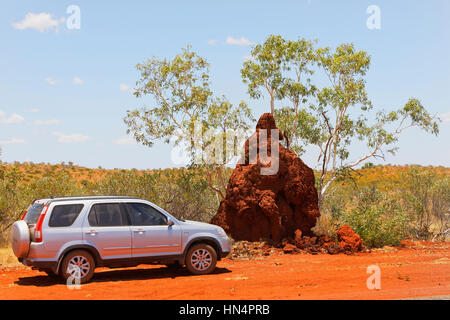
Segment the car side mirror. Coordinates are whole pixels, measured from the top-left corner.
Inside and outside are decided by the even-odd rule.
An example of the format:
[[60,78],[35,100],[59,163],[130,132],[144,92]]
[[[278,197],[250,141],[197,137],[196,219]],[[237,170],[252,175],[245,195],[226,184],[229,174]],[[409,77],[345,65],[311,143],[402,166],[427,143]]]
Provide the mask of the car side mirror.
[[169,218],[167,222],[167,225],[170,227],[174,225],[174,224],[173,220]]

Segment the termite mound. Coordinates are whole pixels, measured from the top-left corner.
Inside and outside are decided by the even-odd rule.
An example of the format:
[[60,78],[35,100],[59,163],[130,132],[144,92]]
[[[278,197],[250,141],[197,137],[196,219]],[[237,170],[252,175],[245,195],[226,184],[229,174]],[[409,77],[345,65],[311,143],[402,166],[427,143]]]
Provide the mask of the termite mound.
[[[236,240],[245,240],[249,241],[268,240],[277,244],[286,238],[295,239],[295,230],[300,230],[304,236],[312,236],[312,229],[320,215],[318,203],[318,195],[314,184],[315,180],[313,170],[306,165],[295,153],[284,147],[280,142],[284,138],[281,132],[277,127],[271,113],[265,113],[260,118],[257,124],[255,133],[244,143],[245,152],[241,164],[237,164],[228,182],[225,199],[221,202],[217,213],[210,222],[220,226]],[[266,174],[267,168],[276,168],[271,174]],[[275,135],[272,142],[272,135],[278,133],[278,140]],[[279,152],[275,152],[277,146]]]

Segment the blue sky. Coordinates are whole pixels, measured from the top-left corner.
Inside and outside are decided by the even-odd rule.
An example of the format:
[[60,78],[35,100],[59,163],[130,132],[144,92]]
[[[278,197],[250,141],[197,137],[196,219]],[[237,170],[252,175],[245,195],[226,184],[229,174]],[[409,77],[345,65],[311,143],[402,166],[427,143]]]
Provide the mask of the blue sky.
[[[0,141],[3,162],[24,161],[57,163],[70,161],[83,166],[113,168],[162,168],[176,166],[171,160],[171,146],[162,143],[150,148],[130,143],[123,120],[127,110],[142,106],[146,99],[136,99],[130,91],[138,77],[135,65],[149,57],[171,58],[188,44],[211,64],[212,87],[217,95],[226,95],[231,102],[248,101],[256,117],[269,110],[269,100],[251,100],[240,77],[240,70],[252,47],[247,44],[262,42],[269,34],[280,34],[288,39],[317,38],[322,46],[334,46],[349,41],[372,56],[371,68],[367,76],[367,88],[376,110],[400,108],[411,96],[419,98],[431,113],[440,115],[443,121],[439,138],[414,129],[409,130],[400,138],[398,154],[376,163],[438,165],[450,166],[450,2],[446,0],[424,1],[333,0],[257,1],[74,1],[25,1],[3,2],[0,11]],[[381,30],[369,30],[366,25],[367,7],[375,4],[381,9]],[[78,5],[81,15],[80,29],[68,30],[66,23],[70,15],[65,10],[71,5]],[[309,151],[304,157],[306,164],[313,165],[315,157],[314,149]],[[358,143],[351,147],[356,156],[365,152]]]

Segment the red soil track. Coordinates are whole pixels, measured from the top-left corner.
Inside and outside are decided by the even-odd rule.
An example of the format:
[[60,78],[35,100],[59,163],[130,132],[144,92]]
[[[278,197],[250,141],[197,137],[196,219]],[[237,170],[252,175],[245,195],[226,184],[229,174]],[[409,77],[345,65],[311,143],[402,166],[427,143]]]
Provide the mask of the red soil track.
[[[214,274],[203,276],[192,276],[183,269],[174,271],[162,266],[143,266],[127,269],[98,269],[92,282],[83,286],[78,290],[70,290],[62,283],[46,276],[45,274],[25,267],[0,269],[0,299],[197,299],[389,299],[450,295],[450,243],[431,243],[417,242],[409,248],[397,248],[383,252],[361,253],[350,255],[341,254],[337,255],[280,254],[248,260],[236,260],[224,259],[218,263],[218,268]],[[366,281],[369,276],[366,272],[368,266],[376,264],[381,268],[381,290],[369,290],[366,285]]]

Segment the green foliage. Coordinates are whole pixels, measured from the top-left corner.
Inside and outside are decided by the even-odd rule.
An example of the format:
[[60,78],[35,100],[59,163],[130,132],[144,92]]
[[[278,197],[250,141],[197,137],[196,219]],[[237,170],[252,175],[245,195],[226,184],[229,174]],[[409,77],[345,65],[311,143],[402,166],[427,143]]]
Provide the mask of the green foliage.
[[442,232],[450,228],[450,177],[447,176],[441,177],[431,170],[424,170],[414,166],[401,176],[404,180],[404,185],[402,189],[402,198],[405,209],[413,219],[413,223],[411,227],[411,231],[417,238],[426,239],[430,239],[435,233]]
[[282,71],[286,69],[285,62],[285,51],[287,47],[286,41],[280,36],[270,35],[262,45],[259,44],[255,46],[251,53],[252,59],[245,61],[241,73],[244,83],[248,83],[248,92],[252,98],[260,98],[262,94],[259,87],[265,87],[269,94],[270,94],[271,112],[274,113],[274,100],[281,97],[283,82]]
[[[321,210],[321,217],[315,230],[319,233],[333,236],[338,228],[343,224],[349,224],[362,236],[367,245],[376,247],[395,244],[402,239],[408,239],[429,240],[443,233],[450,228],[450,179],[449,170],[429,167],[410,166],[399,167],[368,166],[353,174],[354,183],[349,183],[347,179],[331,187],[329,196],[324,200]],[[446,239],[442,235],[439,239]]]
[[362,167],[362,169],[370,169],[375,167],[376,165],[371,162],[366,162]]
[[[384,158],[385,153],[395,154],[398,149],[395,145],[403,131],[410,127],[418,127],[429,133],[439,134],[438,120],[430,115],[418,99],[410,98],[404,106],[396,110],[378,112],[372,117],[373,106],[367,94],[365,78],[370,66],[371,59],[366,51],[357,49],[353,44],[345,43],[337,46],[334,50],[328,47],[316,48],[315,42],[302,39],[295,41],[286,40],[280,36],[271,35],[261,44],[256,45],[252,51],[252,59],[244,63],[241,73],[243,81],[248,84],[248,91],[251,97],[257,99],[262,97],[262,87],[266,90],[270,97],[271,110],[286,138],[286,146],[301,156],[307,147],[316,147],[318,154],[316,167],[320,170],[318,185],[320,206],[333,184],[348,176],[348,172],[374,157]],[[353,160],[350,147],[356,140],[363,141],[367,147],[366,154]],[[312,75],[319,73],[329,80],[321,89],[313,83]],[[283,102],[289,100],[292,106],[275,110],[275,101]]]
[[281,129],[286,141],[286,146],[300,156],[306,151],[306,145],[303,141],[309,141],[317,144],[322,138],[322,132],[317,119],[310,113],[304,109],[299,110],[296,115],[294,108],[284,107],[283,108],[275,110],[274,116],[277,122],[277,126]]
[[[176,217],[205,222],[209,222],[217,210],[220,199],[215,192],[210,189],[207,182],[204,178],[206,171],[206,167],[156,170],[149,172],[143,172],[135,170],[117,170],[107,174],[96,182],[92,182],[85,179],[78,181],[71,177],[68,171],[64,169],[52,172],[43,177],[37,176],[32,176],[30,182],[25,180],[19,164],[8,167],[0,163],[0,228],[1,234],[0,243],[8,240],[8,227],[19,218],[34,199],[54,197],[92,195],[114,195],[133,196],[149,200],[168,211]],[[232,170],[225,170],[225,179],[229,178]],[[219,182],[212,180],[215,184]]]
[[155,170],[151,173],[133,171],[115,172],[105,177],[100,183],[96,192],[99,194],[133,196],[151,201],[168,211],[178,218],[188,219],[192,219],[205,222],[211,219],[218,205],[218,199],[213,191],[209,189],[208,184],[202,177],[204,173],[205,169],[183,169],[175,169]]
[[9,234],[3,231],[5,228],[9,227],[11,223],[20,218],[33,199],[40,198],[44,198],[60,196],[73,196],[85,194],[84,188],[78,185],[76,181],[65,171],[61,171],[50,176],[39,178],[35,178],[25,184],[25,175],[18,166],[14,166],[8,170],[4,165],[0,163],[0,229],[1,233],[0,242],[7,240]]
[[324,203],[321,217],[315,230],[320,233],[333,236],[338,228],[344,224],[349,225],[361,236],[364,241],[365,246],[370,248],[381,247],[387,245],[398,245],[401,240],[405,239],[408,235],[410,218],[397,199],[388,194],[381,192],[373,186],[372,187],[356,188],[342,188],[339,193],[335,192],[331,194]]
[[375,188],[367,188],[360,191],[354,199],[356,207],[341,216],[340,218],[344,224],[348,224],[363,238],[364,242],[367,247],[381,247],[387,245],[398,245],[401,240],[407,235],[408,215],[401,207],[396,200],[390,199]]
[[128,112],[124,120],[128,127],[128,132],[133,133],[137,141],[145,145],[152,146],[155,140],[163,140],[168,143],[171,136],[177,137],[176,143],[186,142],[190,149],[195,145],[193,139],[196,122],[200,122],[203,132],[208,129],[219,129],[224,132],[229,129],[238,130],[245,130],[249,128],[248,122],[253,120],[250,109],[244,101],[236,108],[223,97],[214,97],[210,89],[208,64],[205,59],[190,51],[189,47],[179,54],[172,60],[160,60],[156,58],[149,59],[146,63],[136,65],[141,74],[141,78],[137,82],[135,93],[136,97],[142,97],[149,94],[154,100],[152,108],[145,107]]
[[156,192],[158,174],[149,174],[145,172],[141,174],[131,171],[117,171],[108,175],[103,179],[100,182],[95,192],[101,195],[132,196],[139,197],[145,199],[154,199]]
[[137,141],[145,145],[152,146],[155,140],[164,139],[168,144],[170,136],[175,135],[181,138],[193,128],[192,122],[205,119],[212,93],[209,87],[209,75],[208,64],[205,59],[190,51],[189,47],[179,54],[172,60],[160,60],[156,58],[148,59],[144,64],[137,64],[136,68],[141,73],[141,77],[137,82],[137,87],[134,92],[137,98],[150,94],[154,99],[155,103],[151,109],[145,107],[140,110],[128,111],[125,121],[129,128],[128,132],[133,132]]
[[7,223],[8,219],[12,218],[17,215],[17,211],[21,210],[22,198],[21,196],[23,188],[20,184],[20,182],[23,176],[19,169],[15,168],[12,170],[7,170],[0,162],[0,224]]
[[[298,111],[299,104],[307,102],[307,97],[311,95],[315,92],[315,87],[311,85],[309,76],[313,74],[311,67],[316,58],[313,48],[314,42],[303,39],[296,41],[286,40],[279,35],[270,35],[263,44],[259,44],[254,47],[251,53],[252,59],[245,61],[241,73],[242,78],[244,83],[248,84],[248,93],[252,98],[259,99],[262,95],[261,89],[264,88],[270,96],[271,113],[274,114],[275,110],[275,100],[280,100],[287,98],[296,106],[295,110]],[[294,75],[290,78],[288,74]]]
[[58,197],[69,196],[74,196],[83,195],[85,191],[70,175],[66,170],[59,171],[51,176],[46,176],[32,181],[27,187],[26,191],[33,199],[38,198]]
[[[225,190],[219,186],[227,182],[223,180],[218,187],[211,180],[223,177],[224,166],[229,160],[225,152],[219,153],[217,157],[209,155],[208,150],[216,150],[212,147],[217,143],[222,144],[222,148],[216,148],[224,151],[225,133],[230,130],[237,132],[244,132],[254,120],[250,109],[244,101],[237,106],[233,106],[225,97],[215,97],[210,88],[208,64],[206,60],[193,52],[188,47],[171,60],[148,59],[145,63],[136,65],[140,75],[135,92],[136,97],[143,97],[149,95],[153,98],[151,107],[145,107],[128,112],[124,120],[128,128],[128,133],[132,133],[138,142],[151,147],[155,141],[162,140],[169,144],[171,136],[175,138],[175,145],[182,145],[190,156],[191,165],[202,163],[208,164],[206,175],[209,187],[216,192],[223,198]],[[199,156],[208,155],[206,161],[199,160]]]
[[[353,227],[363,238],[368,246],[379,246],[396,244],[400,238],[428,239],[449,228],[450,188],[449,170],[445,168],[375,166],[344,174],[351,175],[352,184],[348,178],[331,187],[329,196],[325,199],[321,211],[321,218],[315,232],[333,237],[338,227],[345,223]],[[115,195],[136,196],[153,202],[180,218],[208,222],[217,211],[221,198],[209,186],[206,176],[209,169],[204,166],[185,168],[144,171],[119,169],[115,170],[101,170],[75,167],[69,170],[63,167],[16,163],[12,165],[0,164],[0,221],[1,241],[7,241],[9,231],[7,227],[21,216],[33,199],[62,196],[79,195]],[[225,169],[221,180],[227,181],[233,169]],[[25,174],[31,167],[46,174]],[[212,184],[220,185],[219,179],[213,179]],[[420,232],[428,225],[428,232]],[[317,178],[320,172],[315,172]]]

